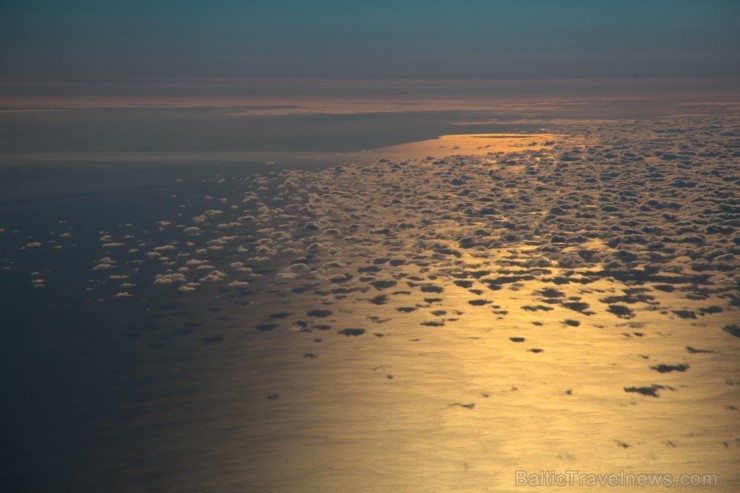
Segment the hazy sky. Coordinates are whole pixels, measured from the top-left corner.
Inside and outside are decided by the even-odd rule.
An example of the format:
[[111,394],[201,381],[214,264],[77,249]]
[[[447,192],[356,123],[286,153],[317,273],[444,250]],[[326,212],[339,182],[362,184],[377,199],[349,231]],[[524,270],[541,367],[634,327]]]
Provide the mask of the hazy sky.
[[491,78],[496,79],[561,78],[731,78],[740,76],[740,0],[584,0],[550,0],[364,1],[336,0],[206,1],[4,0],[0,5],[0,74],[6,79],[58,81],[105,81],[144,77],[256,77],[387,78]]

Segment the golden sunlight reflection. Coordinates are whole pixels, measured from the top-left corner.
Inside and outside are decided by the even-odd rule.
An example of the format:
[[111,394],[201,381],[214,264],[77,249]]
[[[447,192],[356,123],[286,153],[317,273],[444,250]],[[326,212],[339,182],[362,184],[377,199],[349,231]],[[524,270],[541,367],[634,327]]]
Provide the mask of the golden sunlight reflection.
[[408,143],[365,151],[355,154],[364,161],[381,159],[396,160],[419,160],[429,157],[442,158],[453,155],[482,155],[530,150],[538,150],[547,145],[553,145],[555,137],[551,134],[519,134],[490,133],[486,134],[465,134],[443,135],[433,139]]
[[[128,432],[106,460],[85,468],[100,477],[114,464],[127,463],[131,450],[179,451],[167,471],[211,491],[521,491],[514,483],[516,471],[573,470],[589,473],[719,474],[721,492],[735,492],[739,483],[737,416],[740,400],[739,344],[734,221],[728,213],[737,166],[730,137],[714,130],[728,122],[708,119],[665,123],[622,121],[597,126],[561,125],[547,133],[446,135],[433,139],[343,156],[352,164],[280,169],[274,166],[250,175],[220,175],[199,189],[181,188],[165,197],[169,212],[121,223],[98,237],[106,252],[89,268],[90,292],[102,310],[143,300],[153,316],[123,329],[134,351],[126,381],[154,382],[145,398],[126,403],[126,427],[117,426],[118,416],[97,416],[91,426]],[[160,461],[140,462],[132,474],[148,477],[161,471]],[[42,252],[46,241],[31,242],[24,236],[23,251]],[[594,491],[592,487],[575,485],[567,491]]]
[[[694,215],[699,191],[685,186],[682,206],[671,206],[675,191],[634,185],[642,180],[683,184],[702,171],[675,168],[674,159],[655,161],[652,151],[635,160],[634,150],[666,138],[648,125],[620,124],[599,136],[578,133],[457,135],[371,151],[375,163],[316,170],[288,170],[252,179],[245,194],[223,203],[240,203],[233,213],[225,207],[211,226],[230,229],[227,215],[239,224],[255,224],[256,244],[237,253],[238,261],[213,271],[218,279],[232,276],[248,288],[223,289],[216,297],[183,295],[194,313],[227,314],[229,344],[219,348],[223,373],[212,377],[199,406],[214,422],[240,422],[230,432],[226,468],[257,489],[279,484],[287,491],[514,491],[514,471],[573,470],[596,473],[618,471],[705,472],[735,479],[739,346],[734,345],[733,258],[726,255],[707,262],[691,261],[694,243],[723,245],[725,230],[711,228],[670,239],[671,221]],[[183,278],[166,277],[187,291],[208,292],[213,275],[185,284],[188,264],[178,269]],[[226,393],[240,396],[238,408],[213,407]],[[212,221],[206,214],[197,217],[197,235]],[[220,246],[238,240],[224,230]],[[193,255],[206,257],[213,238]],[[717,164],[717,188],[727,170]],[[622,144],[628,136],[634,145],[622,155]],[[201,375],[199,361],[189,370]],[[205,315],[203,325],[218,322]]]

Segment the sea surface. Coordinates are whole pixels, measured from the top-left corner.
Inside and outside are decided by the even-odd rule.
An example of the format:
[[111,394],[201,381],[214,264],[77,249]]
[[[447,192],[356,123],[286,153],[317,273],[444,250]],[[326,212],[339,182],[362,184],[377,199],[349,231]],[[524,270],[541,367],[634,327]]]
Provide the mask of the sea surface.
[[738,200],[740,124],[733,114],[611,119],[516,119],[477,112],[452,112],[255,118],[227,129],[207,125],[207,115],[161,115],[100,125],[88,111],[75,126],[50,118],[21,120],[40,132],[34,145],[28,131],[17,134],[0,163],[0,376],[2,380],[0,474],[4,491],[298,491],[517,491],[515,471],[576,470],[586,473],[687,473],[718,482],[710,491],[737,491],[740,454],[740,329],[738,325]]

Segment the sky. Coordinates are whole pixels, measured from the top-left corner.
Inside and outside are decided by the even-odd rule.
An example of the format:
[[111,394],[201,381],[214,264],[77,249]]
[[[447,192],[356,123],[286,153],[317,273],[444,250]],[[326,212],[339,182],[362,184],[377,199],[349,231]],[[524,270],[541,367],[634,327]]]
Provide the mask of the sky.
[[213,1],[181,0],[177,1],[35,0],[4,0],[0,5],[0,79],[50,82],[117,81],[146,78],[302,77],[352,79],[458,79],[733,78],[740,76],[740,2],[733,0],[576,0],[338,1],[331,0]]
[[0,162],[14,163],[32,154],[45,161],[51,153],[77,158],[88,153],[155,152],[170,153],[292,150],[356,150],[429,138],[451,130],[449,122],[486,120],[490,118],[641,117],[697,111],[694,103],[704,104],[702,111],[727,110],[720,103],[737,107],[740,77],[740,1],[736,0],[314,0],[142,0],[0,0]]

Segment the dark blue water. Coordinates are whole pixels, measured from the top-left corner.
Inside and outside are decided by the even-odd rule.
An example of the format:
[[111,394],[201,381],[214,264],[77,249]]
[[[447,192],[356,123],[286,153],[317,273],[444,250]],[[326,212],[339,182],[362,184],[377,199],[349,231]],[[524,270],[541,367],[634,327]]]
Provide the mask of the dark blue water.
[[[234,179],[234,171],[217,167],[139,170],[134,178],[119,170],[106,173],[59,173],[51,169],[38,171],[35,178],[28,172],[17,186],[39,185],[26,200],[15,199],[0,206],[0,299],[0,378],[3,396],[0,400],[0,480],[4,491],[96,491],[83,481],[96,457],[125,444],[127,408],[175,390],[157,384],[158,367],[151,348],[140,342],[140,335],[162,330],[157,322],[168,301],[143,287],[132,288],[132,299],[112,300],[113,291],[97,284],[103,277],[92,270],[96,260],[108,254],[100,239],[103,231],[118,234],[130,223],[136,235],[150,241],[167,242],[167,234],[158,230],[155,221],[202,212],[202,199],[217,187],[222,195],[225,187],[216,183],[226,171]],[[192,210],[174,207],[173,194],[194,205]],[[152,277],[145,269],[139,272],[141,278]],[[239,169],[247,175],[259,168]],[[37,279],[43,279],[43,287],[33,286]]]

